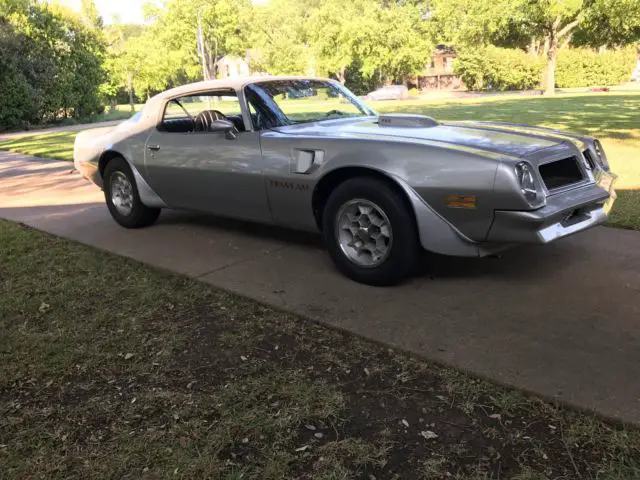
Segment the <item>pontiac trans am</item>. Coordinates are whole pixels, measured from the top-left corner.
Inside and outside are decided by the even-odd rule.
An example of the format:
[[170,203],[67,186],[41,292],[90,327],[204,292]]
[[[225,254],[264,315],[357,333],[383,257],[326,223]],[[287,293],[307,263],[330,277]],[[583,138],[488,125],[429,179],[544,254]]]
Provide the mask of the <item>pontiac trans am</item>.
[[592,137],[530,126],[481,122],[440,122],[424,115],[378,114],[341,85],[333,80],[295,77],[258,77],[201,82],[172,89],[151,98],[140,112],[116,127],[93,129],[77,135],[73,157],[76,169],[104,190],[107,206],[115,221],[129,229],[153,224],[163,208],[186,209],[322,233],[328,252],[341,272],[359,282],[385,286],[400,282],[411,272],[422,249],[440,254],[475,257],[493,254],[513,245],[529,243],[545,244],[605,222],[615,197],[614,180],[601,144]]

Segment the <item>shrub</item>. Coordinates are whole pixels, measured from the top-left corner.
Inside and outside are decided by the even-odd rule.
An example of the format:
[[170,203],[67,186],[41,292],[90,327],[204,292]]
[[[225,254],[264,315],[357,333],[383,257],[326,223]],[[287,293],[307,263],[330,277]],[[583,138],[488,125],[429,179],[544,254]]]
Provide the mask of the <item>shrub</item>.
[[13,62],[6,58],[0,52],[0,71],[2,71],[2,75],[0,75],[0,90],[2,94],[0,97],[0,130],[5,129],[21,129],[27,127],[30,122],[37,121],[37,113],[33,107],[34,94],[29,84],[24,76],[17,68]]
[[459,75],[469,90],[525,90],[539,87],[544,65],[542,59],[530,55],[521,50],[500,48],[492,46],[479,48],[460,52],[454,63],[455,72]]
[[102,60],[104,45],[99,33],[83,25],[80,19],[58,13],[41,4],[34,2],[19,2],[14,4],[17,11],[0,9],[0,104],[0,130],[19,128],[55,120],[61,116],[81,118],[98,113],[102,108],[98,89],[103,80]]
[[629,80],[636,63],[637,56],[634,48],[630,48],[606,51],[600,54],[590,49],[584,49],[566,48],[559,51],[558,55],[556,73],[556,86],[562,88],[600,86],[607,86],[616,85]]

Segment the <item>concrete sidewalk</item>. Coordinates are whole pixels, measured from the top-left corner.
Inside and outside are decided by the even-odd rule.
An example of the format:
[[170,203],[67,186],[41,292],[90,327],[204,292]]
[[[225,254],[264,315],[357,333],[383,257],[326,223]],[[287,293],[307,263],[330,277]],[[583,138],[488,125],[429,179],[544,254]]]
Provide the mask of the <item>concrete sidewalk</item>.
[[0,152],[0,216],[27,224],[43,230],[197,278],[218,287],[224,288],[465,370],[624,420],[640,424],[640,233],[602,227],[545,247],[531,247],[508,252],[499,259],[461,259],[427,256],[420,274],[403,286],[392,288],[375,288],[357,284],[338,275],[316,236],[187,213],[164,211],[155,227],[133,231],[122,229],[109,217],[101,192],[71,172],[71,163],[53,162]]

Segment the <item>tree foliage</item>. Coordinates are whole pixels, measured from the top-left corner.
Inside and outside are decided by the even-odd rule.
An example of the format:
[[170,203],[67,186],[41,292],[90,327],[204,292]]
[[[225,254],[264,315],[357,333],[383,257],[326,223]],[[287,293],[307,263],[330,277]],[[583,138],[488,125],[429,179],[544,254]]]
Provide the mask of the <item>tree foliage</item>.
[[620,46],[640,41],[640,0],[599,0],[590,2],[590,8],[586,11],[583,19],[573,35],[572,43],[579,46],[599,47],[604,46]]
[[54,8],[32,1],[3,0],[0,4],[0,45],[1,79],[3,95],[0,105],[0,129],[17,128],[65,117],[81,118],[97,113],[102,109],[98,88],[104,79],[102,66],[104,49],[99,32],[86,27],[80,18],[67,10]]
[[[103,102],[114,104],[127,98],[133,103],[174,85],[220,76],[220,60],[227,55],[247,58],[253,70],[273,74],[312,74],[334,77],[363,94],[381,84],[403,82],[425,70],[436,44],[452,45],[460,54],[456,67],[471,88],[530,88],[541,83],[541,63],[546,63],[546,83],[551,92],[554,85],[608,83],[625,75],[612,65],[616,54],[568,53],[567,47],[610,49],[640,41],[640,0],[417,0],[271,0],[265,4],[255,4],[250,0],[166,0],[145,4],[146,25],[104,25],[93,0],[80,0],[80,13],[75,13],[54,0],[0,0],[0,87],[5,93],[0,101],[0,128],[31,124],[67,116],[82,117],[99,111]],[[605,78],[598,73],[604,68],[612,73]]]
[[464,50],[455,61],[455,71],[462,79],[467,87],[472,90],[523,90],[538,88],[543,68],[543,63],[540,59],[530,55],[521,50],[515,49],[507,49],[491,46]]
[[636,0],[495,0],[491,2],[484,0],[430,0],[432,29],[439,38],[452,42],[460,49],[482,45],[495,44],[515,48],[528,48],[530,53],[543,56],[546,60],[546,77],[544,82],[549,93],[553,92],[556,81],[555,76],[558,52],[560,48],[572,45],[585,45],[594,47],[623,45],[640,40],[640,2]]
[[602,53],[597,53],[592,50],[583,48],[567,48],[559,50],[556,80],[556,86],[563,88],[590,86],[613,86],[629,79],[629,74],[633,69],[637,61],[637,55],[634,48],[628,48],[613,50],[608,50]]
[[253,5],[253,10],[250,31],[250,64],[254,70],[266,72],[276,75],[310,73],[315,67],[309,46],[309,17],[315,4],[304,0],[270,0],[266,5]]
[[431,54],[432,43],[421,15],[420,7],[410,2],[383,2],[376,0],[356,0],[349,2],[338,0],[272,0],[266,6],[254,6],[254,36],[252,40],[254,60],[260,69],[274,73],[314,73],[330,76],[346,82],[348,72],[354,77],[367,79],[376,78],[378,82],[400,80],[423,69]]

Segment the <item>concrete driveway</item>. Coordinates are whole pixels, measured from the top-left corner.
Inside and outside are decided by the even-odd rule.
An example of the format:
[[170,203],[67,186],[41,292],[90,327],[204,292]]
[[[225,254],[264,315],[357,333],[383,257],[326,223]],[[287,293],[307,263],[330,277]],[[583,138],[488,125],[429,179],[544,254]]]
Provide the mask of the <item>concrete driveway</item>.
[[460,259],[426,256],[420,274],[403,286],[385,289],[363,286],[342,278],[334,269],[317,237],[189,213],[163,212],[156,226],[132,232],[118,227],[109,216],[101,192],[72,172],[72,164],[41,160],[0,152],[0,216],[27,224],[46,231],[197,278],[215,285],[468,371],[627,421],[640,424],[640,233],[601,227],[546,247],[533,247],[510,251],[498,259]]

